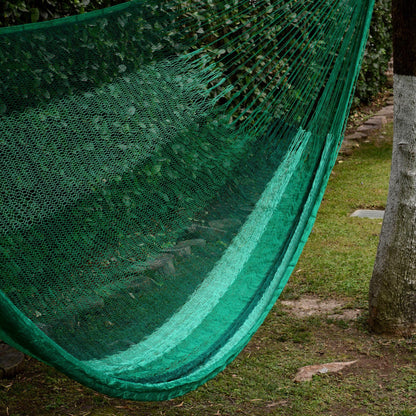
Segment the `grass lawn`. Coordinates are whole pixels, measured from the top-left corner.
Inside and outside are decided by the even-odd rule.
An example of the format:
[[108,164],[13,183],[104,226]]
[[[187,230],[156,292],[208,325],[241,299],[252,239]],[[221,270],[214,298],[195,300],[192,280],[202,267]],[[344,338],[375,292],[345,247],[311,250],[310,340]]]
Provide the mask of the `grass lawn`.
[[[416,340],[386,338],[369,333],[367,327],[367,303],[368,289],[382,220],[351,218],[350,213],[359,208],[384,208],[387,195],[391,153],[392,126],[388,125],[385,130],[359,146],[351,155],[340,160],[333,171],[314,229],[290,281],[281,297],[262,326],[239,357],[218,376],[195,391],[181,398],[159,403],[138,403],[109,398],[84,387],[49,367],[32,359],[27,359],[23,370],[15,379],[0,379],[0,415],[75,415],[79,416],[138,415],[282,415],[290,416],[345,415],[372,415],[405,416],[416,415]],[[356,360],[356,364],[336,374],[320,374],[308,382],[296,384],[293,380],[298,368],[305,365]],[[330,300],[335,302],[335,307],[298,315],[288,306],[290,302],[302,311],[305,301]],[[349,317],[348,311],[353,312],[353,318]]]

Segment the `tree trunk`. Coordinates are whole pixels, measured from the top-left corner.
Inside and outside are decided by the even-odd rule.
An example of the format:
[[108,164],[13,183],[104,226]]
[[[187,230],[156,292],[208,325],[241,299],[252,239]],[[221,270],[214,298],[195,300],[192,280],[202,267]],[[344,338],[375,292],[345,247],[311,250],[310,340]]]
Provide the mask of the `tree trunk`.
[[393,0],[392,10],[393,14],[394,85],[394,131],[392,164],[387,204],[377,254],[370,286],[369,306],[370,326],[374,331],[402,335],[410,335],[416,332],[416,0]]

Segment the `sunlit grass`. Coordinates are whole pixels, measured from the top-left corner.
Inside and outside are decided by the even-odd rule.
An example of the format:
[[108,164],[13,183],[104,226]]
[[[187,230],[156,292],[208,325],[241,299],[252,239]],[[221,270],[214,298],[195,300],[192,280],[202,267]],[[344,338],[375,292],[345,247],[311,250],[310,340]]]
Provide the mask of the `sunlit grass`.
[[385,139],[379,140],[379,136],[373,137],[369,143],[363,143],[353,154],[337,163],[333,171],[312,232],[286,291],[282,296],[291,296],[309,292],[325,296],[341,296],[352,297],[358,305],[362,305],[367,301],[369,280],[371,275],[381,228],[381,220],[349,217],[356,209],[384,209],[386,203],[391,162],[392,140],[392,126],[388,125],[386,131],[377,135],[384,135]]

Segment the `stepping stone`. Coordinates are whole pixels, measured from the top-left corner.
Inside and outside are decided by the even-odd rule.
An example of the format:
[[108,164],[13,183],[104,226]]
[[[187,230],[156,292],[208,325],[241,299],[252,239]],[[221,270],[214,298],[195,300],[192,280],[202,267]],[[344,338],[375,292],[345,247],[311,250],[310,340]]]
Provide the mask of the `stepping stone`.
[[0,377],[11,377],[15,376],[17,372],[21,369],[24,358],[24,354],[21,352],[2,342],[0,342]]
[[377,127],[371,124],[364,124],[357,128],[357,132],[368,133],[371,131],[375,130]]
[[367,120],[364,124],[367,125],[375,126],[375,128],[380,128],[387,124],[387,118],[384,116],[380,115],[376,115]]
[[361,210],[357,210],[350,215],[352,217],[366,218],[373,219],[383,219],[384,217],[384,210],[373,210],[359,209]]
[[209,226],[213,228],[224,230],[230,230],[237,229],[240,225],[241,227],[241,222],[239,219],[233,218],[223,218],[225,219],[217,220],[213,220],[209,222]]
[[195,234],[202,239],[212,242],[212,241],[221,240],[225,238],[230,236],[231,233],[236,232],[242,223],[239,219],[235,218],[223,218],[225,219],[213,220],[209,221],[208,226],[204,225],[196,224],[192,224],[188,229],[188,233]]
[[125,271],[128,273],[135,273],[142,274],[148,272],[146,271],[151,271],[158,272],[165,275],[175,275],[174,256],[175,255],[168,253],[159,256],[153,259],[148,260],[142,263],[138,263],[131,266]]
[[165,253],[169,253],[179,257],[189,257],[192,253],[191,247],[204,247],[206,244],[206,240],[201,238],[196,238],[194,239],[184,240],[177,243],[175,246],[167,248],[163,250]]
[[175,245],[175,246],[164,249],[163,252],[172,254],[178,257],[187,257],[191,256],[192,252],[191,251],[191,246],[187,246],[185,245],[181,246]]
[[164,254],[151,261],[146,263],[147,268],[151,270],[157,271],[165,275],[175,275],[174,256],[171,254]]
[[198,224],[193,224],[188,228],[188,232],[194,236],[200,237],[194,239],[210,241],[211,242],[225,238],[227,235],[227,230],[222,229],[211,226],[207,226]]
[[388,121],[392,121],[394,117],[394,106],[392,105],[390,105],[385,107],[378,112],[377,111],[376,116],[385,116]]
[[197,239],[184,240],[177,243],[175,247],[185,247],[189,246],[190,247],[194,246],[203,247],[206,245],[206,240],[205,240],[201,238]]
[[144,275],[140,275],[139,277],[133,280],[132,280],[126,284],[126,289],[128,290],[139,291],[141,292],[145,290],[151,289],[153,281],[148,277]]
[[344,139],[348,141],[349,140],[358,140],[363,139],[369,136],[364,132],[355,132],[355,133],[345,136],[345,138]]
[[[70,325],[73,328],[78,324],[80,320],[84,319],[87,315],[96,314],[100,314],[104,308],[105,304],[104,300],[101,296],[93,295],[88,296],[82,296],[78,298],[73,300],[56,313],[56,318],[63,322]],[[38,324],[37,326],[42,329]]]

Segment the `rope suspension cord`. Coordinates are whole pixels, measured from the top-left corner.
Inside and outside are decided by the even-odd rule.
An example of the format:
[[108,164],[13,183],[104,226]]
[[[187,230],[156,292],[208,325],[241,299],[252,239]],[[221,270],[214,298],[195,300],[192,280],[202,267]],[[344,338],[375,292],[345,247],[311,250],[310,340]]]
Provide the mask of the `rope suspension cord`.
[[109,395],[138,400],[163,400],[187,393],[216,375],[242,350],[266,316],[286,284],[310,232],[339,148],[367,38],[374,0],[237,0],[229,2],[134,0],[115,7],[49,22],[0,29],[0,338],[33,357],[46,362],[84,384]]

